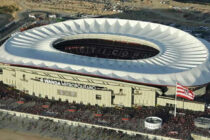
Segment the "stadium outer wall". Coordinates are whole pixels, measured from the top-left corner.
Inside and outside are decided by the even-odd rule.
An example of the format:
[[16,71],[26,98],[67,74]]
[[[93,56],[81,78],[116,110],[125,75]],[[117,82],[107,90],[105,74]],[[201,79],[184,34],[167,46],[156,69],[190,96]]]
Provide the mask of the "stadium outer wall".
[[[0,75],[0,79],[3,83],[14,87],[28,94],[37,96],[43,98],[80,103],[94,105],[104,106],[108,107],[123,106],[127,107],[144,106],[155,106],[159,105],[164,106],[174,106],[174,99],[175,98],[163,95],[170,91],[173,95],[175,92],[175,87],[167,87],[169,91],[164,92],[159,88],[150,86],[131,83],[113,80],[93,77],[61,72],[31,68],[12,66],[13,65],[0,64],[0,68],[2,69],[2,73]],[[205,103],[191,102],[193,101],[177,100],[177,107],[196,111],[205,111]],[[203,86],[201,91],[205,90],[205,86]]]

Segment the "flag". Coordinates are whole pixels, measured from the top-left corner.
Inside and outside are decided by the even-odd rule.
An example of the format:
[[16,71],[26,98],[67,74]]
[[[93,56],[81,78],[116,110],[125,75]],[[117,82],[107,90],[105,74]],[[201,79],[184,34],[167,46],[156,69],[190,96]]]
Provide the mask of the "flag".
[[194,95],[193,91],[189,90],[188,88],[181,85],[182,84],[177,83],[176,86],[176,96],[184,98],[190,100],[194,100],[195,94]]

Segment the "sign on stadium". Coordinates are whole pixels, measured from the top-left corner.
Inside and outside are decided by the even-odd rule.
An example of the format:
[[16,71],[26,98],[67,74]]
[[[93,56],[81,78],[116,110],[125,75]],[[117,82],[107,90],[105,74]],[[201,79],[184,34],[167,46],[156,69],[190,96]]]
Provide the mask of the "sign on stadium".
[[66,82],[58,80],[49,79],[43,78],[37,78],[34,80],[39,80],[39,81],[44,83],[56,85],[61,86],[66,86],[76,88],[80,88],[92,90],[98,90],[103,88],[104,87],[100,87],[91,85],[80,84],[78,83]]

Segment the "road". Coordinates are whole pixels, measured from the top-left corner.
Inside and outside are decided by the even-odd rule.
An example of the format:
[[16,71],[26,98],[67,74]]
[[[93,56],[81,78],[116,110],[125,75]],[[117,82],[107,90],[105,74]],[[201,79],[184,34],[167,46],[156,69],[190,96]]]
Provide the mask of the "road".
[[[29,11],[28,13],[28,11],[23,11],[25,12],[18,13],[18,17],[16,21],[15,20],[15,24],[10,26],[10,27],[5,30],[0,32],[0,45],[11,36],[12,33],[19,31],[19,28],[25,24],[31,22],[31,20],[28,16]],[[4,24],[3,26],[0,26],[1,27],[6,27],[4,25],[9,23],[10,22],[12,22],[8,20],[4,20]]]
[[0,14],[0,28],[8,23],[9,23],[9,22],[12,18],[12,16],[8,14]]
[[[28,17],[29,13],[35,13],[33,12],[43,13],[48,15],[52,13],[45,11],[37,11],[39,10],[35,11],[26,10],[18,13],[17,12],[17,17],[14,25],[12,25],[7,29],[3,31],[0,31],[0,45],[6,40],[9,38],[12,33],[19,31],[19,28],[25,24],[32,22],[33,20]],[[9,23],[9,20],[4,20],[4,25]],[[1,26],[0,24],[0,28],[3,27],[5,26]],[[1,20],[1,15],[0,18]]]
[[19,31],[19,28],[25,24],[25,23],[29,22],[29,19],[27,18],[23,19],[21,19],[17,21],[16,21],[14,25],[12,25],[4,31],[0,32],[0,46],[5,40],[5,39],[9,38],[11,34],[17,31]]

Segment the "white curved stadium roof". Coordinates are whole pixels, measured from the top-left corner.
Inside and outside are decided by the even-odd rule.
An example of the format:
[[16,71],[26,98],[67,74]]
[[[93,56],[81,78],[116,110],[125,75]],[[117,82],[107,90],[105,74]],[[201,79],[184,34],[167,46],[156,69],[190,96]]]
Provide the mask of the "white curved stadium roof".
[[[71,20],[54,24],[44,26],[25,31],[17,34],[6,41],[0,48],[0,62],[5,63],[19,65],[32,66],[62,70],[106,77],[148,84],[161,85],[169,85],[174,86],[178,82],[186,86],[195,86],[209,83],[210,79],[210,63],[209,52],[210,44],[206,41],[198,39],[187,33],[178,29],[164,25],[147,22],[130,20],[98,18],[96,19],[87,19]],[[77,38],[96,38],[122,40],[132,42],[132,41],[154,47],[161,52],[157,55],[148,59],[128,60],[108,59],[84,56],[72,54],[60,51],[52,47],[52,43],[61,38],[73,39]]]

